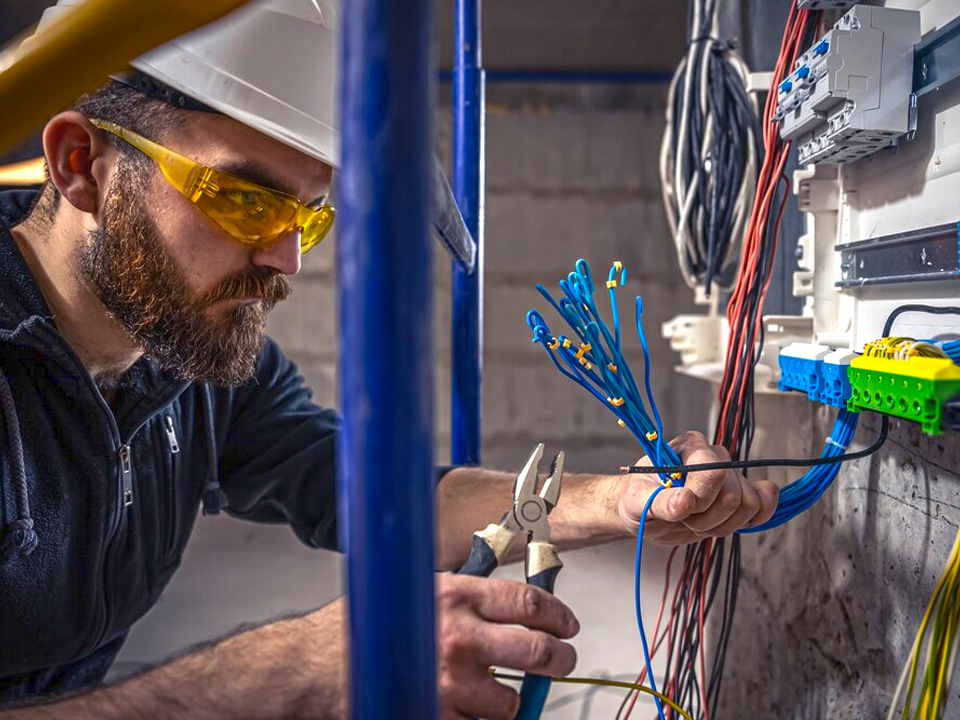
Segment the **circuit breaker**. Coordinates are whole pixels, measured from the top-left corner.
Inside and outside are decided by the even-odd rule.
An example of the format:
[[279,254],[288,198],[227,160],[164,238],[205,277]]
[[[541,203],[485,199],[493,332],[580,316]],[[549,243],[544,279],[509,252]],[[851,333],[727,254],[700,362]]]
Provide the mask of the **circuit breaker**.
[[781,137],[795,142],[801,164],[822,163],[841,164],[862,158],[886,147],[909,131],[914,49],[920,38],[920,16],[918,11],[856,5],[840,18],[835,25],[797,60],[794,70],[779,85],[775,118],[780,124]]

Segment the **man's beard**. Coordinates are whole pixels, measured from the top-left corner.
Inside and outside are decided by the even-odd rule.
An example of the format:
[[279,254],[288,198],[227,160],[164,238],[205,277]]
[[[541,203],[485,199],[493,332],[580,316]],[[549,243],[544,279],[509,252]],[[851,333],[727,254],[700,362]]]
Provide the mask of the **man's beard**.
[[[111,316],[116,319],[145,354],[182,379],[227,386],[240,384],[252,377],[265,334],[265,314],[292,293],[288,279],[269,268],[254,268],[217,284],[211,291],[198,295],[190,290],[184,273],[168,251],[141,197],[130,188],[149,186],[147,174],[124,157],[106,198],[101,222],[77,253],[77,267],[81,280],[95,293]],[[222,299],[257,298],[262,302],[223,308]]]

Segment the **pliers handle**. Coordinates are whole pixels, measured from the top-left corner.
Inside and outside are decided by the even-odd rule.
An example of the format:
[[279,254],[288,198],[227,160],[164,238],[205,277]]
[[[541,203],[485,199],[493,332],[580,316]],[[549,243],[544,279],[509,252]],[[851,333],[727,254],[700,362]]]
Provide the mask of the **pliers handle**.
[[[541,442],[533,452],[515,482],[513,505],[504,515],[500,523],[488,525],[484,530],[474,533],[470,555],[457,574],[488,577],[497,567],[519,533],[527,535],[525,570],[527,583],[553,594],[556,578],[562,566],[556,547],[550,542],[550,529],[548,515],[558,503],[562,480],[564,453],[560,452],[554,457],[550,473],[539,492],[537,471],[545,446]],[[521,704],[516,720],[535,720],[540,717],[551,685],[551,678],[526,673],[521,688]]]

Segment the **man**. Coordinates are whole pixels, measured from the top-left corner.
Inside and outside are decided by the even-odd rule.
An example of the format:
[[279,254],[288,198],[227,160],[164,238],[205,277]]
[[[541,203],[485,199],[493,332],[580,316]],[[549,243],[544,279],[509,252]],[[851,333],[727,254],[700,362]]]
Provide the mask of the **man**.
[[[177,567],[199,507],[261,522],[286,522],[309,546],[336,548],[334,456],[337,415],[314,405],[293,365],[264,334],[264,317],[287,296],[303,250],[322,239],[331,219],[325,206],[335,158],[326,124],[268,122],[238,101],[168,83],[159,63],[135,63],[139,71],[104,85],[49,121],[42,136],[50,179],[41,193],[0,194],[0,396],[6,445],[0,463],[3,529],[0,533],[0,703],[49,700],[0,713],[0,720],[63,718],[195,717],[204,718],[345,717],[343,603],[234,635],[115,686],[99,686],[133,623],[154,604]],[[440,686],[444,718],[513,718],[518,695],[487,674],[491,664],[552,676],[571,672],[576,658],[567,640],[579,630],[576,618],[559,600],[525,584],[444,574],[437,577]],[[776,507],[776,486],[720,472],[690,475],[686,487],[662,491],[653,506],[646,532],[661,542],[684,543],[766,521]],[[566,476],[563,500],[551,516],[555,542],[565,549],[631,536],[655,483],[647,478]],[[500,518],[513,476],[474,467],[450,470],[438,485],[439,569],[454,569],[467,557],[472,531]],[[255,8],[242,17],[247,29],[277,23],[285,5],[299,32],[317,3],[273,0],[265,20]],[[685,463],[708,462],[727,455],[690,432],[673,441]],[[305,46],[330,46],[332,34],[317,32]],[[240,48],[230,22],[217,30]]]

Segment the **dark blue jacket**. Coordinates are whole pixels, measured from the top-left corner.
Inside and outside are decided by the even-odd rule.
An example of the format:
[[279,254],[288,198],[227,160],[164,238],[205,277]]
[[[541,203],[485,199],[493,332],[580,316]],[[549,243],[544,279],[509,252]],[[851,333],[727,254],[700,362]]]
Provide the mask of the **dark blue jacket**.
[[334,451],[338,416],[315,405],[293,363],[269,339],[260,353],[255,379],[240,387],[226,389],[179,381],[147,357],[138,361],[122,381],[114,410],[106,403],[79,359],[57,330],[45,302],[8,230],[26,217],[37,193],[0,193],[0,481],[0,705],[28,696],[77,689],[101,681],[116,656],[131,625],[152,607],[177,568],[202,501],[215,501],[221,485],[230,514],[255,521],[288,523],[303,542],[314,547],[336,547]]

